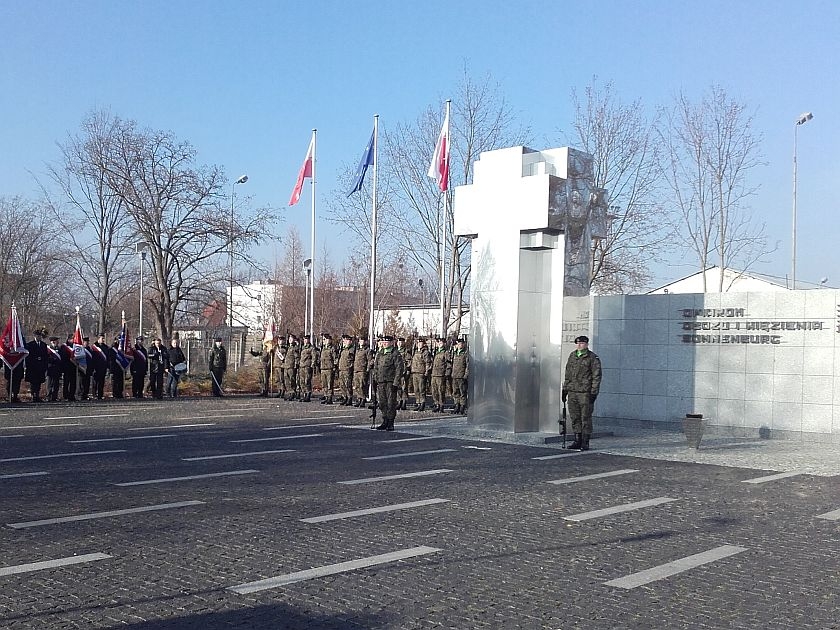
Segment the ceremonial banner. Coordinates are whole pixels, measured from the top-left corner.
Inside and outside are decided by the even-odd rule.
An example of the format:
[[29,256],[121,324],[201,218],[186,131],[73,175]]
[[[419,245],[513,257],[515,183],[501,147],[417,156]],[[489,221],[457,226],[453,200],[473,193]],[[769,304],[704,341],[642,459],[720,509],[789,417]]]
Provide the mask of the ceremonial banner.
[[18,318],[16,307],[12,304],[9,319],[0,339],[0,358],[3,362],[10,370],[14,370],[25,358],[29,353],[25,347],[22,332]]

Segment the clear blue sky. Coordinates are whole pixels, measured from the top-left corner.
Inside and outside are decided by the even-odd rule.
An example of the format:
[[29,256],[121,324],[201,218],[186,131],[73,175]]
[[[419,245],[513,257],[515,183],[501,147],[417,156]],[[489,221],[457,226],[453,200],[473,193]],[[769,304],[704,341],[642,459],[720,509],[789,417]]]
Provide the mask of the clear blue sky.
[[[838,105],[840,101],[840,2],[825,0],[796,3],[778,1],[520,2],[489,0],[478,2],[212,1],[143,1],[7,2],[0,4],[0,195],[39,196],[33,177],[58,156],[55,143],[76,130],[87,113],[98,107],[152,128],[168,129],[197,146],[201,162],[223,165],[231,180],[246,172],[251,179],[236,192],[252,196],[252,204],[285,208],[313,128],[318,127],[318,205],[326,211],[326,196],[336,189],[338,172],[359,159],[377,112],[383,125],[412,120],[427,106],[453,96],[466,62],[476,80],[491,73],[520,119],[533,130],[536,148],[559,146],[572,118],[570,91],[583,88],[593,77],[612,82],[624,100],[640,98],[652,109],[682,90],[695,98],[714,82],[757,109],[756,121],[768,165],[753,174],[761,189],[752,206],[765,218],[772,241],[781,245],[762,271],[783,276],[790,271],[793,123],[803,111],[813,111],[814,119],[799,130],[798,279],[840,285],[837,185],[840,181]],[[309,243],[309,194],[306,190],[300,204],[284,212],[285,221],[298,225],[305,243]],[[343,252],[336,228],[319,223],[319,252],[326,237]],[[658,279],[676,278],[691,270],[657,268]]]

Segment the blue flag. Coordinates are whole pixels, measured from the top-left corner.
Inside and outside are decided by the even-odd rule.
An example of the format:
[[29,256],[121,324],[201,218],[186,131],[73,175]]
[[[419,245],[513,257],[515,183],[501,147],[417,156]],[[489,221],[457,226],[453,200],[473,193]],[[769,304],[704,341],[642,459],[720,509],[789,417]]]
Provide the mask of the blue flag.
[[354,193],[361,190],[365,175],[369,166],[373,165],[374,161],[374,152],[375,130],[373,131],[359,163],[354,180],[354,185],[352,189],[348,194],[348,197]]

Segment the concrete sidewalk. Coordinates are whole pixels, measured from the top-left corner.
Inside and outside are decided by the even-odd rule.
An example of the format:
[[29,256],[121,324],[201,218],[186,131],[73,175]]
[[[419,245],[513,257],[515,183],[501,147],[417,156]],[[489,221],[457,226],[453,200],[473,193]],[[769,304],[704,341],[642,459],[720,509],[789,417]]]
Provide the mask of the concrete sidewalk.
[[[800,441],[729,437],[711,434],[704,437],[699,449],[688,448],[683,432],[646,428],[629,428],[610,422],[596,421],[596,435],[599,431],[613,434],[593,440],[591,444],[593,451],[615,455],[736,467],[766,471],[793,472],[821,476],[840,476],[840,446],[833,444],[818,444]],[[397,423],[400,431],[422,435],[435,435],[483,441],[525,444],[560,451],[561,444],[545,444],[546,437],[557,437],[556,433],[531,432],[527,433],[513,433],[479,425],[470,425],[464,416],[428,418],[414,422]]]

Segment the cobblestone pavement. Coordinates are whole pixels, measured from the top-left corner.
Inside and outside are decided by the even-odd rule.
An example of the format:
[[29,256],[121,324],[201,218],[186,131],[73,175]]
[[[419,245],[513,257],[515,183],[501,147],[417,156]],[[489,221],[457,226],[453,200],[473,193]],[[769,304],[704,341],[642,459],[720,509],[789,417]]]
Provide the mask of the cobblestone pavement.
[[[135,401],[71,405],[53,404],[0,408],[0,627],[6,629],[125,628],[137,630],[311,628],[315,629],[508,628],[840,628],[840,489],[833,464],[811,470],[807,451],[783,464],[770,451],[791,444],[770,442],[743,448],[717,438],[683,457],[719,458],[699,463],[679,460],[677,436],[617,436],[598,440],[599,451],[581,456],[533,459],[562,452],[538,443],[539,434],[507,442],[494,435],[470,435],[462,419],[404,421],[420,414],[400,414],[395,432],[369,431],[366,410],[238,397],[219,400]],[[243,594],[243,585],[281,576],[286,582]],[[780,471],[807,472],[757,483],[742,483]],[[632,575],[641,585],[612,582]],[[607,514],[583,514],[631,505]]]

